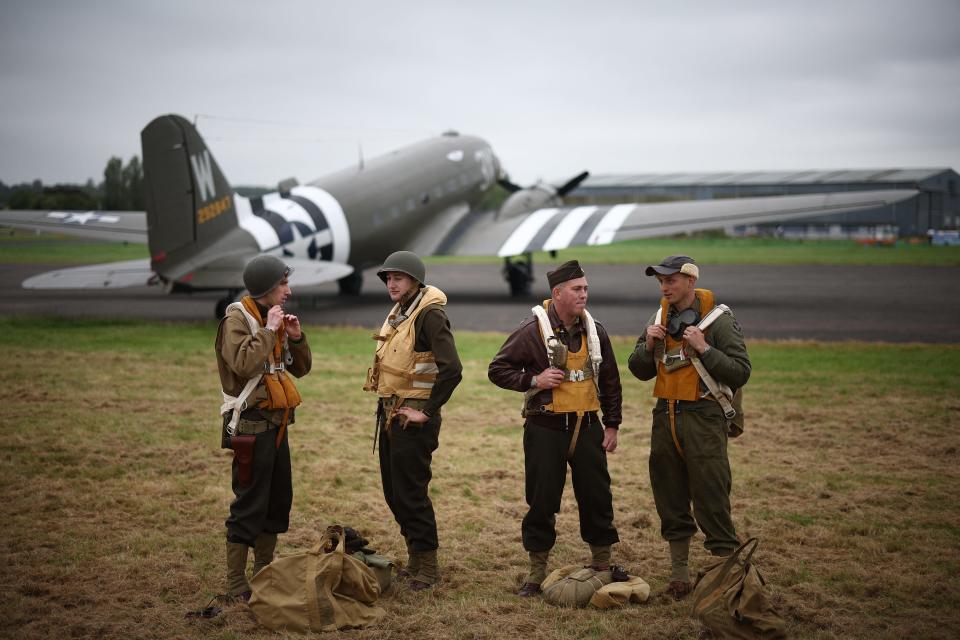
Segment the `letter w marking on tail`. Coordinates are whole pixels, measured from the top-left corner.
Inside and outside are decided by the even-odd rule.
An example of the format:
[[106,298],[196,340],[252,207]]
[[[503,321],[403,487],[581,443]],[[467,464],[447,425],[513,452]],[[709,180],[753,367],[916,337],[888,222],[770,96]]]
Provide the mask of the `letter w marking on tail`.
[[211,166],[211,161],[208,149],[201,153],[191,155],[191,163],[195,179],[200,191],[201,201],[206,201],[212,199],[215,195],[215,184],[213,172]]

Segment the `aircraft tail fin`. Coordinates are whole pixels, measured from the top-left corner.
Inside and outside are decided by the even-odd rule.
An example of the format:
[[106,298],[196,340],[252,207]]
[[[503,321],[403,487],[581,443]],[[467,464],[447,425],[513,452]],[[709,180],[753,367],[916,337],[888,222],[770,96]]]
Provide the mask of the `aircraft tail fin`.
[[141,131],[145,183],[144,187],[147,216],[148,238],[152,266],[158,273],[175,263],[181,263],[220,238],[238,225],[233,190],[195,127],[180,115],[164,115],[153,120]]

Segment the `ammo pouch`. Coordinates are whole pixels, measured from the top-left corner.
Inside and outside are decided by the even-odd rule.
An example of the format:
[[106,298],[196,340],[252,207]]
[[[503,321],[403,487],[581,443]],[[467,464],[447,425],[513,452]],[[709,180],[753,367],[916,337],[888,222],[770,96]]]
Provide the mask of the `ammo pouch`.
[[254,448],[256,439],[256,435],[235,435],[230,438],[231,449],[234,451],[234,459],[237,464],[237,479],[238,485],[242,488],[246,488],[252,483],[253,469]]

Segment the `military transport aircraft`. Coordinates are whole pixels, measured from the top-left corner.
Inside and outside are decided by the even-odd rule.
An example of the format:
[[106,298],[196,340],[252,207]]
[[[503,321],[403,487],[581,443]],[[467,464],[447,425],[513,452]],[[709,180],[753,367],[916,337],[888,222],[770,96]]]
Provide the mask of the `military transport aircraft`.
[[[564,207],[562,198],[589,175],[585,171],[560,186],[539,183],[525,188],[511,183],[489,144],[477,137],[448,132],[302,185],[291,179],[280,183],[276,192],[249,199],[234,192],[195,127],[179,115],[164,115],[153,120],[141,131],[146,212],[0,211],[0,225],[54,231],[79,236],[149,244],[150,258],[59,270],[28,278],[22,285],[28,288],[106,288],[158,283],[169,293],[222,289],[227,295],[217,303],[217,315],[243,290],[241,271],[248,260],[262,251],[280,255],[295,267],[292,284],[302,286],[337,280],[342,294],[359,294],[363,269],[380,264],[389,253],[405,248],[421,255],[495,255],[505,259],[504,274],[514,295],[528,292],[532,276],[531,253],[728,226],[781,221],[818,214],[840,213],[888,205],[916,194],[910,190],[896,190],[604,206]],[[512,193],[497,210],[477,210],[485,194],[498,182]]]

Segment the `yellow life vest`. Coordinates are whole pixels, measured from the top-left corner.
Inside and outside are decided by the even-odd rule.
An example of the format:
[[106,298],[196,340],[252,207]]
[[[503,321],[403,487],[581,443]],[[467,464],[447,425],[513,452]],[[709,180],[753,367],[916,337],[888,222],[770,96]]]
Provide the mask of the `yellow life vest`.
[[[671,400],[683,400],[690,401],[697,400],[700,396],[699,382],[700,378],[695,367],[691,366],[682,366],[669,371],[662,358],[658,358],[657,365],[657,376],[653,392],[655,397]],[[699,312],[702,318],[715,306],[713,291],[697,288],[695,292],[696,298],[699,302]],[[686,346],[683,340],[675,340],[668,333],[665,337],[664,351],[668,355],[679,355],[682,349]],[[659,317],[661,325],[665,327],[667,323],[669,304],[666,299],[662,299]],[[710,330],[706,328],[704,335]],[[659,354],[659,349],[654,351]]]
[[445,294],[434,286],[426,286],[421,289],[422,297],[406,319],[393,326],[391,321],[396,319],[401,310],[399,303],[395,305],[384,322],[379,333],[372,337],[379,342],[375,353],[373,367],[369,370],[364,390],[374,392],[383,398],[395,397],[401,401],[408,399],[428,399],[439,371],[432,351],[422,352],[415,351],[416,338],[415,331],[415,322],[418,316],[432,305],[445,305],[447,301]]
[[[268,398],[258,403],[258,408],[271,409],[291,409],[301,405],[301,397],[293,382],[286,373],[283,358],[283,352],[287,337],[283,320],[275,332],[277,336],[267,369],[262,376],[262,380],[269,394]],[[263,327],[265,323],[255,302],[250,296],[245,296],[242,300],[243,308]]]
[[[600,406],[597,388],[597,381],[592,374],[592,367],[590,359],[588,328],[588,324],[581,319],[582,325],[581,346],[577,352],[567,351],[565,364],[563,368],[566,377],[560,385],[552,390],[552,400],[550,404],[544,406],[545,409],[558,413],[572,412],[581,415],[593,411],[598,411]],[[551,300],[546,300],[543,304],[544,309],[548,311]]]

